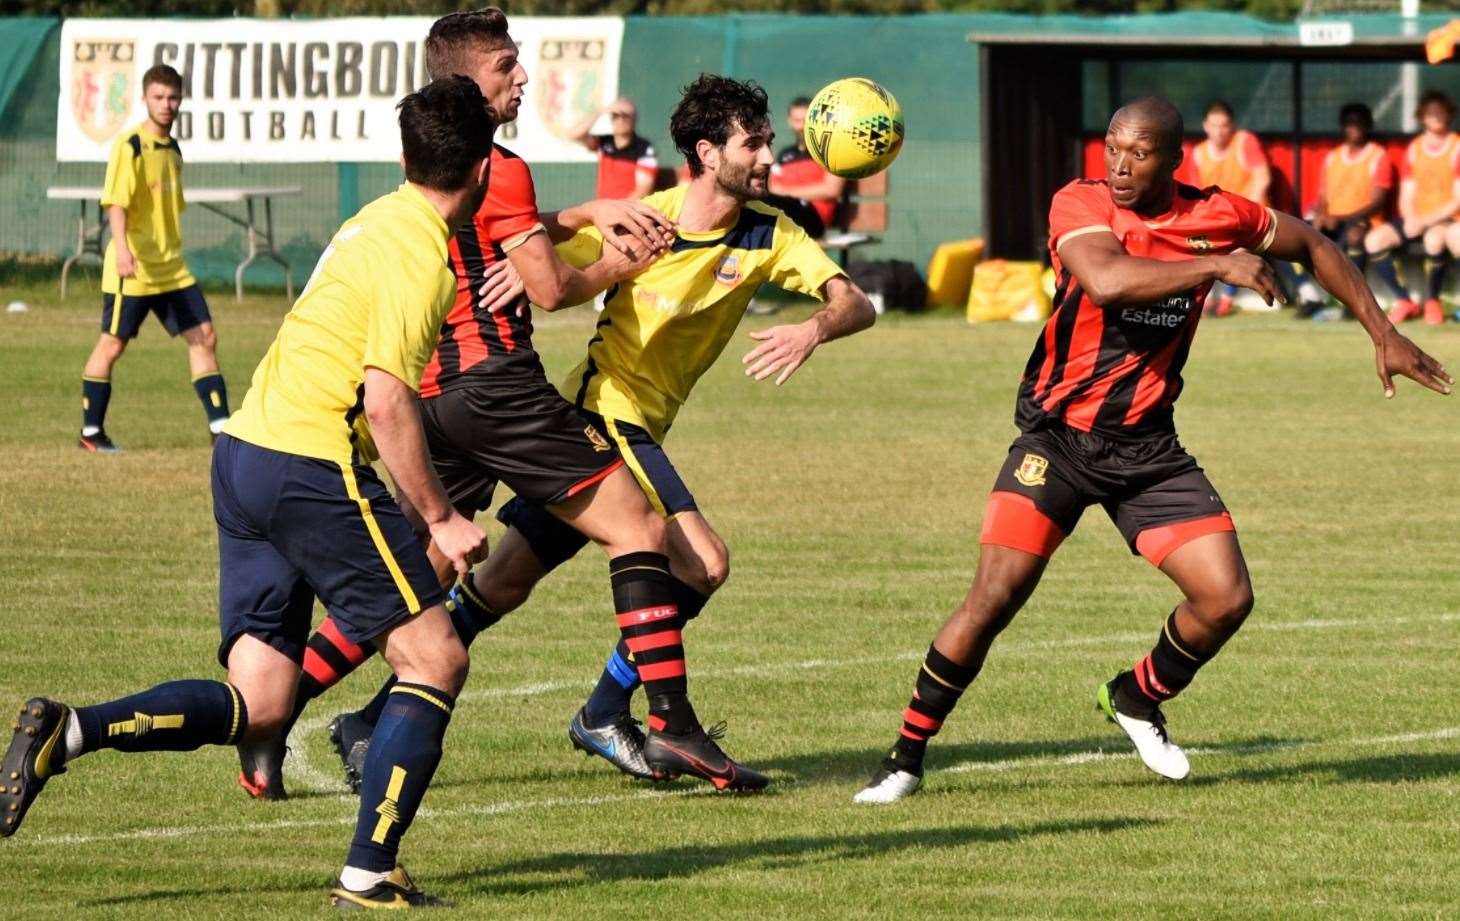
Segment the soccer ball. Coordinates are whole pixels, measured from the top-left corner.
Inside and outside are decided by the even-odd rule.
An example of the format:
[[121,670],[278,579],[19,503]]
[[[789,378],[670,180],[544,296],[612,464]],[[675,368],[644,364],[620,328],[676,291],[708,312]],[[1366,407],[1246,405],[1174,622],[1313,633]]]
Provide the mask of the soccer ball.
[[819,91],[812,100],[808,109],[803,131],[807,149],[818,164],[830,172],[848,179],[862,179],[886,169],[899,154],[904,138],[904,120],[901,108],[890,92],[869,78],[853,77],[834,81]]

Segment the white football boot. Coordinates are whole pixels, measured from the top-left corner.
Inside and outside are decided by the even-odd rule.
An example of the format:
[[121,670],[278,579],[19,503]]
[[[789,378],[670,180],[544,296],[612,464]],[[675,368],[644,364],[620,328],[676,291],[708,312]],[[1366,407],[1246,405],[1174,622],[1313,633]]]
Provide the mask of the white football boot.
[[1165,728],[1165,719],[1159,708],[1153,711],[1152,718],[1148,720],[1122,713],[1115,708],[1111,686],[1112,682],[1101,685],[1097,695],[1097,709],[1104,713],[1107,718],[1122,728],[1134,744],[1137,752],[1146,766],[1163,777],[1173,780],[1182,780],[1191,772],[1187,757],[1180,747],[1171,742]]
[[922,775],[895,768],[884,763],[865,787],[854,796],[854,802],[860,804],[891,804],[912,795],[921,787]]

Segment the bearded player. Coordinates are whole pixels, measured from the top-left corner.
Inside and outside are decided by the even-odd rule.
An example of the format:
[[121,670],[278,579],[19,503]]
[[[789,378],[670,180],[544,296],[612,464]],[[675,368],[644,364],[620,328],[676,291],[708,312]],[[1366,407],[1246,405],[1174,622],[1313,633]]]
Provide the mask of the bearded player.
[[1075,180],[1054,195],[1050,214],[1050,250],[1058,281],[1055,310],[1036,343],[1020,385],[1015,419],[1020,429],[985,509],[979,566],[968,596],[936,636],[921,668],[895,744],[856,802],[893,803],[920,788],[926,748],[982,666],[992,642],[1034,591],[1049,559],[1089,505],[1102,504],[1134,553],[1143,556],[1172,580],[1184,598],[1165,620],[1152,650],[1098,689],[1097,707],[1127,733],[1147,767],[1164,777],[1181,780],[1189,773],[1188,757],[1169,739],[1160,706],[1183,690],[1240,626],[1254,604],[1251,586],[1231,517],[1201,469],[1180,444],[1173,428],[1173,405],[1182,388],[1181,373],[1208,289],[1217,282],[1251,288],[1271,304],[1279,289],[1262,254],[1310,265],[1318,281],[1351,310],[1374,342],[1376,366],[1386,397],[1393,397],[1395,373],[1447,395],[1453,380],[1438,363],[1393,328],[1354,266],[1335,245],[1310,225],[1218,188],[1199,190],[1174,181],[1183,129],[1180,113],[1167,100],[1153,96],[1128,105],[1113,115],[1106,138],[1106,180]]
[[[617,449],[665,524],[680,621],[695,618],[730,574],[729,552],[663,448],[665,437],[696,382],[721,354],[759,286],[767,281],[826,302],[824,307],[805,321],[751,333],[760,343],[743,358],[748,376],[785,382],[823,343],[871,327],[876,316],[866,296],[800,227],[779,210],[761,203],[773,161],[772,133],[765,91],[754,84],[703,74],[685,90],[671,120],[671,133],[693,176],[688,185],[650,195],[644,202],[675,222],[677,230],[671,252],[609,293],[585,360],[568,374],[559,389]],[[587,542],[585,536],[529,497],[516,496],[497,513],[508,530],[460,599],[465,608],[489,611],[495,619],[523,605],[539,580],[577,554]],[[644,736],[629,711],[635,689],[658,671],[663,655],[656,647],[625,636],[612,652],[592,694],[570,723],[568,734],[574,747],[607,760],[632,777],[663,776],[662,744]],[[358,781],[372,727],[389,695],[390,682],[369,706],[336,719],[331,731],[352,785]],[[587,228],[561,249],[573,263],[593,263],[605,249],[601,232]]]

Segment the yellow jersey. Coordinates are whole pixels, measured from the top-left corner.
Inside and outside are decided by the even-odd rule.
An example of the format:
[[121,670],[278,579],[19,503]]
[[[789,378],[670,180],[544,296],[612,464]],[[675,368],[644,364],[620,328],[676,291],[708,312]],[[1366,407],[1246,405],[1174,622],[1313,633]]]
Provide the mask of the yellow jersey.
[[115,240],[109,240],[104,255],[102,289],[105,294],[148,295],[170,292],[196,284],[182,256],[181,214],[185,207],[182,183],[182,156],[176,139],[153,135],[143,124],[117,138],[109,159],[101,201],[102,207],[119,206],[126,209],[126,241],[136,263],[136,277],[121,280],[117,273]]
[[367,463],[379,457],[363,413],[365,368],[374,367],[391,374],[415,390],[439,338],[441,325],[456,296],[456,280],[447,258],[450,229],[431,203],[413,186],[406,184],[374,201],[341,226],[321,256],[312,275],[255,372],[241,407],[223,428],[230,436],[277,451],[343,463]]
[[[732,228],[704,233],[679,232],[671,251],[634,278],[609,289],[586,359],[568,374],[559,387],[565,398],[590,412],[638,425],[660,442],[697,381],[720,355],[760,285],[768,281],[791,291],[821,298],[825,283],[843,273],[814,240],[778,209],[753,200],[743,205]],[[594,262],[601,255],[602,235],[592,228],[581,231],[559,248],[566,261],[579,266]],[[686,189],[681,187],[652,194],[643,201],[674,221],[681,213]]]

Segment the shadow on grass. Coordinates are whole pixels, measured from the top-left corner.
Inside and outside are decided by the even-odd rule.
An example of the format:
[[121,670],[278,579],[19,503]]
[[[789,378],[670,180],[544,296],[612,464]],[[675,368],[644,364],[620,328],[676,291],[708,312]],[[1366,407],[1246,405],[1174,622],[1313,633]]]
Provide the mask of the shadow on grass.
[[[472,895],[509,895],[538,893],[614,882],[688,877],[728,866],[749,866],[770,870],[881,856],[898,851],[963,847],[967,845],[1012,843],[1045,836],[1090,833],[1107,834],[1164,823],[1162,818],[1114,817],[1053,821],[1028,824],[899,830],[855,835],[836,834],[747,840],[729,844],[676,846],[641,852],[614,854],[575,851],[561,852],[424,879],[426,887],[445,882],[465,883]],[[117,906],[236,895],[245,897],[259,893],[316,893],[322,897],[330,884],[323,880],[308,881],[296,879],[239,886],[197,887],[153,890],[79,902],[79,907]]]
[[861,834],[810,835],[740,841],[735,843],[678,846],[637,853],[611,854],[588,852],[563,852],[501,864],[488,864],[477,869],[452,875],[446,879],[467,882],[470,893],[484,895],[517,895],[624,881],[652,881],[688,877],[729,866],[774,870],[884,856],[899,851],[920,851],[984,844],[1014,843],[1028,838],[1085,833],[1106,834],[1163,823],[1162,818],[1114,817],[1052,821],[1020,825],[962,826],[947,828],[917,828]]
[[[1047,767],[1059,759],[1100,752],[1133,755],[1134,749],[1123,735],[1114,730],[1102,735],[1060,740],[1028,741],[993,741],[931,745],[925,767],[932,774],[954,767],[975,773],[980,765],[1001,766],[1008,761],[1010,769],[1018,769],[1020,761],[1028,761],[1030,768]],[[820,752],[753,763],[753,767],[770,770],[780,779],[786,775],[796,782],[804,784],[834,784],[866,781],[876,770],[890,748],[850,749]],[[1260,736],[1211,744],[1193,743],[1193,747],[1216,751],[1279,747],[1301,744],[1301,740],[1271,736]]]
[[1186,783],[1202,786],[1225,783],[1261,783],[1302,778],[1321,782],[1327,774],[1338,783],[1398,783],[1453,778],[1460,774],[1460,753],[1444,753],[1404,754],[1398,754],[1348,759],[1330,758],[1287,765],[1241,768],[1220,774],[1190,778]]

